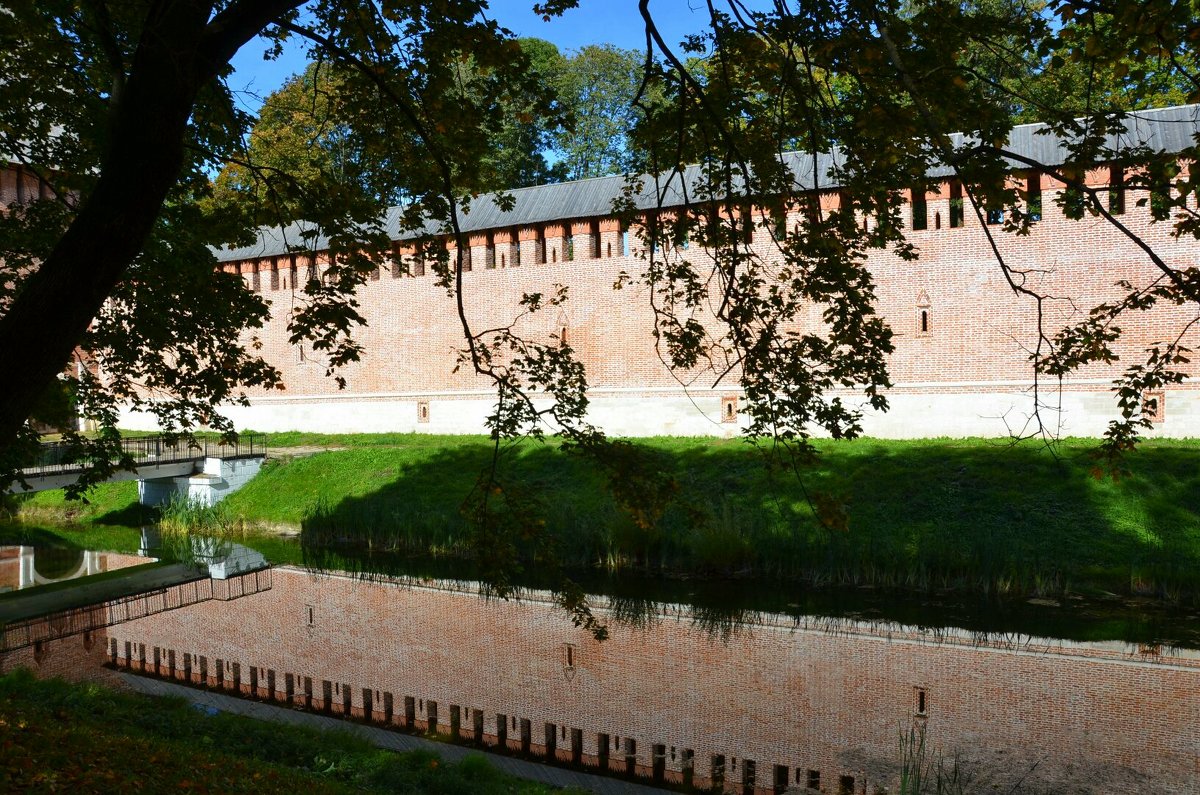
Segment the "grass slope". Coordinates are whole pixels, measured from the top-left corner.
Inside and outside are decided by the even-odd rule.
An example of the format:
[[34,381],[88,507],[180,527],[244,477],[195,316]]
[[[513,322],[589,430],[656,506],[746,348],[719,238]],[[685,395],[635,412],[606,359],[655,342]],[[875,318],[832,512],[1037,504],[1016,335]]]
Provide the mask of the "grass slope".
[[319,793],[377,792],[458,795],[542,795],[562,791],[502,774],[480,757],[471,757],[453,765],[428,752],[393,753],[381,750],[348,733],[319,731],[226,714],[207,715],[180,699],[159,699],[113,691],[99,686],[37,680],[23,669],[0,678],[0,792],[209,792],[232,793],[294,792]]
[[[846,507],[848,529],[830,531],[815,521],[796,479],[787,472],[767,472],[761,454],[740,440],[652,439],[638,441],[660,469],[674,477],[679,489],[659,521],[641,529],[611,501],[602,472],[552,445],[523,444],[508,469],[508,480],[537,505],[565,560],[579,565],[720,574],[752,573],[806,578],[812,581],[1045,594],[1066,589],[1148,592],[1192,602],[1200,592],[1200,446],[1193,442],[1149,442],[1128,457],[1128,475],[1116,480],[1094,476],[1087,453],[1095,442],[1067,441],[1053,455],[1040,445],[1009,446],[986,440],[822,441],[820,461],[804,473],[804,487]],[[492,449],[484,438],[407,435],[318,436],[274,435],[269,444],[335,445],[346,449],[269,462],[260,476],[223,503],[227,511],[252,523],[304,525],[306,540],[323,544],[343,540],[378,549],[455,554],[467,551],[470,531],[459,510]],[[94,523],[130,510],[108,493]],[[40,495],[31,502],[47,508],[54,498]]]

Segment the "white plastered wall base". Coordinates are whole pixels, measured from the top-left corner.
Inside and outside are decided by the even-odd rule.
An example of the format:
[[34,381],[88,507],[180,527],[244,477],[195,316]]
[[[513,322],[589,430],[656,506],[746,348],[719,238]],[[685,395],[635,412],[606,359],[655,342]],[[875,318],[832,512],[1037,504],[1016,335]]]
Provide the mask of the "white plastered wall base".
[[[226,406],[221,411],[239,428],[263,432],[302,431],[326,433],[380,433],[485,434],[485,419],[495,403],[490,396],[475,392],[463,395],[306,397],[252,401],[250,406]],[[1026,389],[1006,386],[990,389],[961,389],[939,392],[902,389],[888,393],[889,412],[866,409],[863,421],[864,435],[895,439],[984,437],[995,438],[1034,433],[1033,398]],[[721,421],[721,398],[733,394],[728,391],[632,391],[593,392],[589,420],[613,436],[735,436],[745,424],[745,416],[732,423]],[[1050,432],[1060,436],[1099,437],[1118,413],[1112,393],[1101,390],[1066,391],[1042,395],[1041,419]],[[1165,420],[1143,435],[1172,438],[1200,437],[1200,389],[1177,389],[1166,391]],[[144,412],[124,412],[120,424],[129,430],[156,430],[155,417]],[[418,421],[419,403],[429,402],[428,422]],[[860,396],[847,392],[842,398],[852,405],[865,405]]]

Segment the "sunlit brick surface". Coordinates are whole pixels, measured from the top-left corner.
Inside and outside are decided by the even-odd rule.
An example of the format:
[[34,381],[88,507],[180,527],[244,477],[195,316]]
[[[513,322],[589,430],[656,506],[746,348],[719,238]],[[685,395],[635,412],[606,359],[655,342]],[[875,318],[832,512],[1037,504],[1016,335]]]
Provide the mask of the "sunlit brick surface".
[[[1049,335],[1083,316],[1093,305],[1116,297],[1118,279],[1144,286],[1161,276],[1137,243],[1101,219],[1068,220],[1053,201],[1060,184],[1043,176],[1043,218],[1026,237],[981,224],[968,204],[964,226],[950,229],[947,187],[928,197],[929,230],[909,232],[922,257],[910,264],[885,251],[872,255],[870,265],[878,290],[878,308],[895,332],[896,351],[890,358],[892,414],[867,416],[866,431],[884,436],[1003,434],[1022,427],[1032,413],[1030,352],[1038,347],[1036,302],[1014,294],[997,263],[984,229],[990,231],[1018,281],[1053,298],[1041,305]],[[304,345],[290,345],[285,321],[301,298],[293,289],[307,274],[303,258],[293,273],[289,256],[228,264],[272,302],[273,320],[260,334],[265,357],[283,372],[286,391],[255,394],[252,408],[229,407],[237,424],[262,430],[284,429],[455,432],[477,432],[492,401],[489,381],[454,363],[463,343],[454,303],[428,268],[418,277],[388,267],[361,288],[359,298],[368,327],[356,333],[366,352],[361,362],[345,367],[346,391],[325,376],[325,358]],[[637,240],[623,257],[621,234],[611,219],[578,219],[579,229],[598,226],[600,258],[576,239],[574,261],[563,261],[563,224],[493,231],[495,269],[487,269],[486,236],[475,236],[474,269],[463,276],[467,316],[475,330],[507,325],[520,314],[520,296],[566,285],[571,296],[565,307],[546,310],[515,324],[521,335],[546,342],[566,329],[569,342],[586,365],[597,421],[617,433],[733,433],[738,425],[721,422],[720,398],[737,388],[736,368],[714,387],[714,372],[669,373],[655,348],[650,298],[645,287],[612,288],[620,272],[638,274],[645,265]],[[1122,318],[1121,360],[1111,366],[1091,366],[1071,375],[1062,385],[1044,382],[1045,421],[1070,434],[1099,435],[1115,412],[1110,382],[1148,346],[1175,338],[1198,313],[1190,304]],[[1137,207],[1132,193],[1120,221],[1174,268],[1192,267],[1200,256],[1200,243],[1171,238],[1168,224],[1150,225],[1148,207]],[[1200,391],[1187,386],[1168,390],[1164,418],[1151,435],[1200,435]],[[514,267],[507,238],[518,231],[522,242],[521,267]],[[539,265],[533,253],[535,231],[545,235],[548,261]],[[767,256],[778,256],[769,235],[758,229],[755,246]],[[695,247],[666,253],[703,262],[705,252]],[[1088,174],[1091,183],[1105,184],[1107,170]],[[1200,334],[1193,328],[1183,339],[1196,347]],[[806,323],[818,323],[820,308],[813,306]],[[429,401],[428,418],[418,419],[421,401]],[[127,425],[146,424],[146,417],[128,416]]]

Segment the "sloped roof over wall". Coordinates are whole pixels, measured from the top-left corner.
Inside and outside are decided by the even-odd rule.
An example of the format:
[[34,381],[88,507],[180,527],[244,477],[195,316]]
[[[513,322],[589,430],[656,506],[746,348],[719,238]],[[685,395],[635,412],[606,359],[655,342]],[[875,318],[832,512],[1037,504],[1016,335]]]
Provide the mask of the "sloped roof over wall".
[[[461,230],[468,232],[610,215],[614,201],[622,195],[627,178],[618,175],[510,190],[514,206],[505,212],[492,195],[480,196],[460,217]],[[1125,135],[1109,137],[1108,146],[1117,149],[1145,146],[1157,152],[1178,152],[1196,143],[1195,135],[1200,131],[1200,104],[1136,112],[1125,119]],[[1050,167],[1065,162],[1068,150],[1061,139],[1043,132],[1047,127],[1041,123],[1016,126],[1010,133],[1007,150]],[[312,226],[298,223],[285,227],[260,229],[258,241],[250,246],[215,251],[219,261],[235,261],[288,254],[290,246],[303,245],[303,231]],[[699,176],[699,168],[694,166],[657,186],[651,177],[643,177],[641,190],[633,196],[635,207],[645,210],[684,205],[690,201],[683,187],[693,185]],[[798,188],[806,191],[815,188],[814,172],[822,174],[820,188],[837,188],[837,183],[830,175],[840,159],[837,149],[815,156],[801,152],[785,153],[784,158],[795,174]],[[401,207],[391,207],[385,214],[385,229],[392,240],[417,237],[416,233],[400,233]],[[954,173],[947,165],[930,169],[929,177],[946,177]],[[305,249],[323,250],[328,242],[321,234]],[[951,137],[956,148],[967,139],[960,133]],[[445,231],[431,224],[423,231],[429,235]],[[1016,169],[1024,164],[1009,160]]]

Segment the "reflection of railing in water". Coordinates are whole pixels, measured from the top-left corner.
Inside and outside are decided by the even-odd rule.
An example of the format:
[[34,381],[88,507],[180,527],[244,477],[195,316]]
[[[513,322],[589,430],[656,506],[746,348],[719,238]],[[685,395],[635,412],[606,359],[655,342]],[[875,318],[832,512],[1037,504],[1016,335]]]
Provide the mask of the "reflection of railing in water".
[[0,628],[0,654],[31,646],[36,646],[74,635],[85,633],[211,600],[228,601],[271,589],[271,570],[264,569],[222,580],[204,577],[168,587],[109,600],[102,603],[60,611],[46,615],[11,622]]

